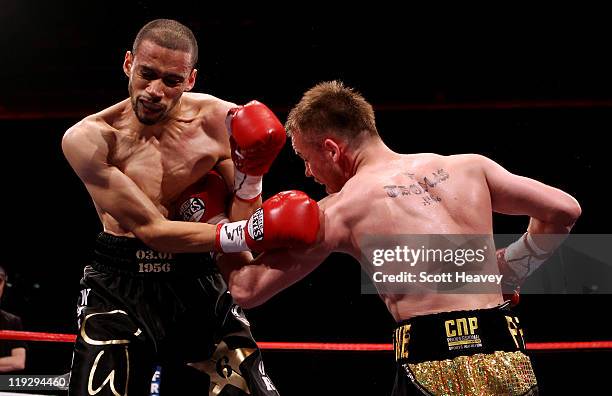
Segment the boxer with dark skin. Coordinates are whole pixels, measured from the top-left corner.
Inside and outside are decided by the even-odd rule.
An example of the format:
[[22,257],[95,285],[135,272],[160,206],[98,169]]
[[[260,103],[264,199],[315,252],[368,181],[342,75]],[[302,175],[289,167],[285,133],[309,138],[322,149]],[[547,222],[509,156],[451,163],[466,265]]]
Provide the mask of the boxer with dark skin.
[[[253,248],[263,251],[271,247],[304,245],[312,242],[318,229],[318,211],[316,203],[300,192],[282,193],[261,204],[262,178],[285,142],[285,130],[269,108],[258,102],[238,106],[210,95],[190,92],[196,82],[197,43],[191,30],[176,21],[163,19],[150,22],[142,28],[124,59],[123,70],[129,80],[129,98],[82,120],[68,130],[62,141],[62,148],[66,158],[89,192],[103,227],[97,239],[92,263],[85,268],[78,308],[79,334],[75,345],[69,395],[148,395],[154,363],[162,363],[161,393],[174,394],[164,382],[164,367],[188,366],[201,368],[207,375],[207,385],[211,394],[278,395],[274,385],[265,372],[260,352],[250,333],[248,322],[233,300],[212,256],[195,252],[245,252]],[[178,222],[176,199],[188,188],[209,175],[214,168],[233,193],[228,210],[230,223]],[[311,223],[311,228],[288,228],[287,220]],[[304,212],[311,220],[301,218]]]

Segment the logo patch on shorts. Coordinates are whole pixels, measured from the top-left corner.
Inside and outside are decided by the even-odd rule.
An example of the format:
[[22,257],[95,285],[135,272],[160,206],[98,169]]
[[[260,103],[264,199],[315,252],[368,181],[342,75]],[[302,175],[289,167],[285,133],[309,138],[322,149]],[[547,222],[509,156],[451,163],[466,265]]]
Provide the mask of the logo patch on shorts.
[[481,348],[483,345],[479,333],[478,317],[465,317],[463,318],[452,319],[444,322],[444,326],[446,331],[447,341],[449,350],[455,350],[475,348]]
[[251,218],[248,223],[248,229],[249,233],[255,241],[259,241],[263,240],[264,236],[264,226],[263,209],[259,207],[255,212]]
[[199,222],[203,216],[205,212],[206,206],[203,200],[199,198],[192,197],[182,204],[179,210],[180,214],[180,218],[184,221],[195,222]]

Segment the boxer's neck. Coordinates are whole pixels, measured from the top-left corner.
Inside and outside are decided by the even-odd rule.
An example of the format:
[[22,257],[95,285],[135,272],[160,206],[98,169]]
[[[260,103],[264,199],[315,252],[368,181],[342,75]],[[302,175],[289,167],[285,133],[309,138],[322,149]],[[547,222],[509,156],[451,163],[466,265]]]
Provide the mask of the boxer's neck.
[[347,152],[347,157],[348,155],[352,164],[348,173],[348,179],[369,166],[379,164],[382,162],[386,162],[397,154],[387,147],[385,143],[379,137],[372,137],[362,143],[352,151]]
[[169,124],[173,123],[177,118],[180,118],[182,101],[182,97],[173,108],[167,113],[163,119],[156,123],[151,125],[147,125],[140,122],[134,113],[132,111],[132,117],[135,121],[135,130],[140,136],[145,137],[150,137],[161,138],[165,133],[168,129]]

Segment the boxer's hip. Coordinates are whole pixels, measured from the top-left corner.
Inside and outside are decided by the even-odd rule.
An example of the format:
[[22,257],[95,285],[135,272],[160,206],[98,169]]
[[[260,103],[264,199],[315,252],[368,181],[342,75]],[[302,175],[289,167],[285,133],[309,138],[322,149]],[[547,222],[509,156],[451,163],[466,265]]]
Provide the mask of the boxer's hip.
[[150,248],[138,239],[129,237],[117,236],[103,232],[99,234],[96,240],[93,254],[92,267],[98,271],[138,277],[157,277],[155,278],[205,275],[218,272],[210,253],[173,253],[159,252]]
[[478,310],[447,312],[416,317],[399,323],[394,333],[394,349],[400,375],[405,374],[415,387],[419,388],[423,394],[443,395],[486,394],[522,395],[535,390],[536,380],[529,358],[524,352],[525,348],[522,329],[517,315],[510,310],[508,303],[495,308]]
[[119,237],[102,232],[97,238],[91,265],[85,267],[81,285],[80,311],[84,314],[117,310],[125,311],[152,339],[159,341],[182,329],[193,329],[200,332],[202,337],[208,336],[213,337],[214,329],[220,326],[227,316],[233,301],[227,290],[227,286],[209,254],[167,254],[154,251],[135,238]]

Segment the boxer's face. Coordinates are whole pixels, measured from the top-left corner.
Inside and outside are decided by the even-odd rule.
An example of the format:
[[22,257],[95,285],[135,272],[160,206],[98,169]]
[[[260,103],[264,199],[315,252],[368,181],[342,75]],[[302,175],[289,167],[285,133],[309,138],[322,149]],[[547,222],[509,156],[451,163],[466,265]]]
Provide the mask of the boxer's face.
[[305,140],[299,133],[292,136],[292,143],[295,153],[304,161],[305,167],[305,175],[308,177],[313,177],[317,183],[324,185],[328,194],[339,192],[346,181],[344,177],[344,173],[337,159],[326,145],[324,139],[320,139],[320,141],[312,142]]
[[187,52],[165,48],[146,40],[141,42],[134,54],[127,52],[124,63],[124,71],[129,78],[129,92],[133,109],[137,117],[143,124],[151,125],[163,120],[179,101],[183,92],[188,91],[193,87],[197,71],[191,66],[191,54]]

